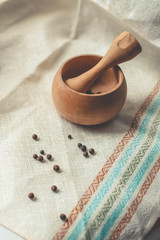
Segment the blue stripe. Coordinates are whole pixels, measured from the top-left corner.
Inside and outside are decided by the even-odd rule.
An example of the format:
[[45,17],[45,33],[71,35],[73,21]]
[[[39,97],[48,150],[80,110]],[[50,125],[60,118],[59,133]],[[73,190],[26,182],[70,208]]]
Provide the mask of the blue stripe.
[[105,196],[115,180],[118,176],[125,165],[127,161],[131,156],[135,150],[142,140],[147,130],[148,125],[152,117],[156,111],[160,104],[160,94],[155,101],[152,106],[147,112],[145,117],[142,122],[138,133],[129,147],[126,151],[124,155],[119,161],[115,167],[105,183],[101,189],[97,194],[92,202],[77,225],[68,238],[68,240],[73,240],[78,239],[79,236],[88,223],[89,220],[96,209],[101,202],[104,197]]
[[112,227],[116,220],[122,212],[125,206],[130,199],[134,192],[137,187],[142,179],[145,173],[152,163],[159,152],[160,142],[160,134],[159,134],[155,144],[150,153],[146,159],[146,161],[144,162],[127,189],[123,197],[120,201],[118,205],[113,212],[104,225],[100,233],[97,237],[96,240],[101,240],[105,238],[109,232],[111,227]]

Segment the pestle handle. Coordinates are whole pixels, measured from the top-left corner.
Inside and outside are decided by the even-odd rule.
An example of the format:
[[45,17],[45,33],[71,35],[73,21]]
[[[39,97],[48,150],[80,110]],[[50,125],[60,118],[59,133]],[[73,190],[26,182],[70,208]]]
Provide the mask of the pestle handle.
[[141,45],[139,43],[133,35],[126,31],[125,31],[115,38],[105,56],[92,68],[86,72],[74,78],[67,79],[65,82],[69,87],[76,91],[84,93],[89,89],[94,82],[102,73],[105,70],[123,62],[133,59],[136,56],[142,51]]

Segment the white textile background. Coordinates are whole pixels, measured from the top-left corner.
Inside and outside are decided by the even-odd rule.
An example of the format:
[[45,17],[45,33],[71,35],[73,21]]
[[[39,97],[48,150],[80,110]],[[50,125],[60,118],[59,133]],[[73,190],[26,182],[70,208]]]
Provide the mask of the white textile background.
[[[160,36],[159,1],[134,1],[74,0],[31,0],[10,0],[1,2],[0,7],[0,71],[0,165],[0,223],[10,229],[29,240],[51,240],[62,224],[58,215],[63,212],[68,215],[74,207],[83,193],[98,173],[101,168],[129,127],[133,116],[160,78]],[[52,80],[59,66],[67,59],[73,56],[83,54],[105,54],[113,39],[124,30],[128,30],[135,35],[142,45],[143,51],[137,58],[121,65],[127,80],[128,88],[128,94],[125,106],[119,115],[112,121],[101,126],[93,127],[85,127],[72,124],[59,116],[53,105],[51,94]],[[156,200],[153,214],[158,214],[154,219],[146,218],[140,230],[136,228],[138,239],[142,239],[143,235],[151,228],[159,213],[159,205]],[[86,160],[76,146],[79,141],[90,147],[95,148],[97,155]],[[33,153],[38,153],[42,148],[47,153],[51,153],[54,157],[54,161],[45,161],[43,164],[32,159]],[[36,194],[37,199],[34,203],[28,199],[27,194],[32,191]],[[63,171],[59,174],[54,173],[52,169],[54,164],[58,164]],[[59,187],[59,194],[54,194],[49,188],[54,184]],[[31,137],[34,132],[39,135],[40,141],[34,142]],[[73,140],[68,140],[67,134],[73,135]],[[152,188],[152,193],[156,192],[156,188]],[[154,183],[158,182],[158,176]]]

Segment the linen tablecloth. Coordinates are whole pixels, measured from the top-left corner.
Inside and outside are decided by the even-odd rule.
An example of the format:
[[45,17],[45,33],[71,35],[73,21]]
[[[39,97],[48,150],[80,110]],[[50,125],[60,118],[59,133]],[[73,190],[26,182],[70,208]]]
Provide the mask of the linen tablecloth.
[[[10,0],[0,2],[0,71],[0,200],[0,223],[24,238],[28,240],[74,239],[124,239],[141,240],[151,228],[160,215],[159,171],[160,167],[160,125],[160,49],[160,10],[159,1],[152,1],[84,0],[44,0]],[[132,61],[120,64],[126,78],[128,90],[126,102],[120,114],[111,121],[102,125],[89,127],[73,124],[60,117],[53,104],[51,92],[52,80],[58,68],[64,61],[73,56],[83,54],[95,54],[104,55],[109,47],[113,39],[125,29],[134,34],[141,44],[143,49],[142,53]],[[34,153],[38,154],[41,149],[53,155],[53,161],[46,160],[46,154],[44,164],[32,159]],[[95,155],[84,158],[77,146],[79,142],[96,151]],[[68,222],[63,223],[58,216],[64,212],[68,218]],[[36,200],[32,202],[28,197],[28,192],[34,192]],[[61,173],[53,172],[53,165],[60,165]],[[51,185],[57,185],[59,191],[55,194],[51,190]],[[39,141],[33,141],[32,136],[33,132],[39,136]],[[68,139],[68,134],[72,135],[73,139]]]

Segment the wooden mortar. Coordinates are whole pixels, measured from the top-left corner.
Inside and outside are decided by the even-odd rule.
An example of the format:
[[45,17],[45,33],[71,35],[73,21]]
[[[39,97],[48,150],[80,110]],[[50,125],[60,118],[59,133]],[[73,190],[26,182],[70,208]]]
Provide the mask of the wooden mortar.
[[[65,84],[65,80],[76,77],[92,68],[94,66],[102,59],[102,56],[94,55],[83,55],[75,57],[68,60],[60,67],[55,76],[53,81],[52,88],[52,95],[54,104],[57,110],[61,116],[70,121],[77,124],[86,125],[94,125],[101,124],[110,120],[118,114],[122,108],[125,102],[127,91],[126,81],[123,73],[121,69],[118,65],[110,69],[109,70],[112,77],[113,82],[115,83],[113,87],[107,91],[100,94],[89,94],[81,93],[71,89]],[[105,72],[103,78],[104,80]]]

